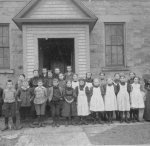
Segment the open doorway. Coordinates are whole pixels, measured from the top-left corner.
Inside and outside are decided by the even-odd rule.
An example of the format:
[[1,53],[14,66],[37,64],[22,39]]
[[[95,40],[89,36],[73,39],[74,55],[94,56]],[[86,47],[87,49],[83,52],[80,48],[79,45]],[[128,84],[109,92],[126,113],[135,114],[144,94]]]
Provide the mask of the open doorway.
[[40,73],[43,67],[48,69],[54,71],[54,69],[58,67],[63,74],[64,72],[65,74],[67,65],[71,65],[74,73],[75,71],[75,64],[74,47],[74,38],[46,38],[48,39],[43,38],[39,38],[38,40],[39,52],[39,69]]

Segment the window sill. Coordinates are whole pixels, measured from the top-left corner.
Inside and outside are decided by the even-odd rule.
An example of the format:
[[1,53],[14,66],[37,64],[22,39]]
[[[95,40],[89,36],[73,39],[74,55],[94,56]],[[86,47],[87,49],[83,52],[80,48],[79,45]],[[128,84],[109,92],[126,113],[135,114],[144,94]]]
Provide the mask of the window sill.
[[130,71],[128,67],[124,67],[120,66],[122,67],[103,67],[102,70],[104,72],[108,72],[121,71]]
[[13,74],[14,72],[14,70],[10,69],[0,69],[0,74]]

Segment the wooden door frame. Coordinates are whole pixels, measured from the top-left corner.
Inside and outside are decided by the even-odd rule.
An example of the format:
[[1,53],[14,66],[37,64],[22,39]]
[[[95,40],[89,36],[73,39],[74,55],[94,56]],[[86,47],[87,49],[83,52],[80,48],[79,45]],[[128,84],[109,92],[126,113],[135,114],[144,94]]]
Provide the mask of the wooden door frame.
[[79,68],[78,65],[79,67],[78,61],[79,57],[78,59],[78,48],[79,50],[78,45],[78,35],[76,34],[73,35],[69,34],[60,34],[62,35],[58,34],[56,34],[52,35],[54,34],[49,35],[37,34],[39,35],[34,35],[34,43],[35,53],[34,57],[35,55],[34,59],[35,61],[34,68],[35,68],[39,70],[39,52],[38,39],[43,38],[49,38],[51,39],[56,38],[60,39],[58,38],[67,38],[65,39],[73,38],[74,40],[74,48],[75,64],[75,72],[77,73],[79,72]]

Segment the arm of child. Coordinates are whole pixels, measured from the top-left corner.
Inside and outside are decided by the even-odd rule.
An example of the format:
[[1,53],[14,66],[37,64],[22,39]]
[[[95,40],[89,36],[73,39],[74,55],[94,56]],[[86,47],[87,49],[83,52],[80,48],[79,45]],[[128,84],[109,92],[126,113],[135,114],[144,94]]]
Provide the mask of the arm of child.
[[127,90],[129,94],[132,90],[132,85],[128,84],[127,85]]
[[21,101],[20,96],[20,90],[19,88],[16,92],[16,99],[17,101]]
[[3,102],[5,98],[5,90],[3,90],[3,95],[2,93]]
[[47,102],[48,97],[47,90],[48,89],[44,88],[44,92],[46,100]]
[[120,90],[120,86],[119,83],[116,87],[116,94],[118,94]]
[[34,98],[34,93],[33,89],[30,89],[30,92],[31,96],[30,100],[31,102]]
[[144,92],[143,86],[141,84],[140,86],[140,91],[143,91]]
[[90,96],[91,96],[89,87],[87,86],[86,86],[85,91],[87,98],[89,104],[90,101]]

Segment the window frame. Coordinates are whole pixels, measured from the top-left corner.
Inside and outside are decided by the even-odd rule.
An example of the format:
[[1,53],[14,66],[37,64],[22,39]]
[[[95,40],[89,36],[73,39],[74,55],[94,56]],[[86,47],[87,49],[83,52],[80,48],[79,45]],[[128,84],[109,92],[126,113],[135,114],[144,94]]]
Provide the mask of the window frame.
[[[10,30],[9,32],[10,28],[10,24],[8,23],[0,23],[0,27],[8,27],[8,46],[6,47],[7,46],[2,46],[2,47],[0,45],[0,49],[1,48],[3,49],[3,67],[0,67],[0,70],[9,70],[11,65],[10,62],[10,56],[11,58],[10,53]],[[4,64],[4,49],[9,49],[8,50],[9,54],[9,67],[5,67]],[[4,37],[3,34],[2,37]]]
[[[105,40],[104,43],[105,41],[104,45],[105,43],[104,49],[105,47],[105,67],[108,68],[114,68],[125,67],[126,65],[126,58],[125,60],[126,54],[126,46],[125,37],[126,39],[125,32],[125,22],[104,22],[104,30],[105,34],[104,32],[105,36]],[[114,26],[118,25],[122,25],[123,27],[123,46],[122,44],[123,50],[123,55],[122,53],[123,59],[123,64],[112,64],[112,58],[111,60],[111,64],[109,65],[107,65],[106,60],[106,55],[107,57],[106,52],[106,46],[110,46],[111,48],[111,57],[112,55],[112,46],[118,46],[116,45],[106,45],[106,35],[107,37],[106,32],[106,25],[110,25],[108,26],[114,25]],[[122,45],[117,45],[120,46]],[[118,54],[117,55],[118,57]]]

